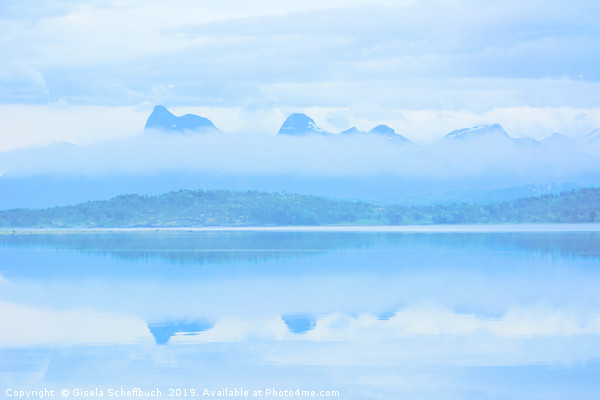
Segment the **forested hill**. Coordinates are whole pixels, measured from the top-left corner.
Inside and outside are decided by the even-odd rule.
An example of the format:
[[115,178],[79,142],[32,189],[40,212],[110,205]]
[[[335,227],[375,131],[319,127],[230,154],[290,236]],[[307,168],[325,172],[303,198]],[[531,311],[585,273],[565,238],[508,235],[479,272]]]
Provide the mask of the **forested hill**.
[[514,201],[483,205],[465,203],[434,206],[381,206],[360,202],[335,201],[313,196],[280,193],[184,190],[156,196],[124,195],[105,201],[91,201],[75,205],[37,210],[19,209],[0,211],[0,227],[6,228],[119,227],[191,227],[214,226],[275,226],[328,225],[383,225],[493,223],[577,223],[600,222],[600,188],[586,188],[553,195],[525,198]]

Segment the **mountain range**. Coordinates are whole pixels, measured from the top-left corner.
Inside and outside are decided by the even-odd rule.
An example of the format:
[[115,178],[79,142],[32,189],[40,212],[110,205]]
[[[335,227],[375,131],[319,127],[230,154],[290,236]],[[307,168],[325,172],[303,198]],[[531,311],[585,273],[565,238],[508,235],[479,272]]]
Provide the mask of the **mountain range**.
[[[221,132],[211,120],[194,114],[188,114],[178,117],[173,114],[165,107],[161,105],[156,105],[147,120],[145,127],[145,131],[158,131],[168,133],[180,133],[189,132],[200,133]],[[277,133],[278,135],[291,136],[308,136],[312,135],[321,136],[335,136],[335,134],[326,131],[318,126],[313,119],[306,115],[301,113],[292,113],[284,122]],[[395,130],[384,124],[380,124],[367,132],[359,130],[355,127],[347,129],[339,133],[340,137],[356,136],[379,137],[395,140],[399,143],[409,143],[410,141],[402,135],[396,133]]]
[[[491,124],[483,124],[455,130],[447,134],[442,138],[441,142],[460,142],[475,145],[479,143],[510,143],[523,146],[564,145],[573,142],[593,145],[600,148],[600,129],[594,130],[581,139],[575,140],[557,132],[542,140],[536,140],[528,137],[514,138],[509,135],[500,124],[495,123]],[[380,124],[368,131],[363,131],[355,127],[351,127],[338,133],[329,132],[319,127],[315,121],[307,115],[302,113],[293,113],[286,118],[276,134],[280,136],[309,137],[308,136],[345,138],[350,137],[377,137],[386,139],[399,144],[414,144],[411,140],[398,133],[392,128],[384,124]],[[156,105],[147,120],[145,127],[145,131],[159,131],[169,133],[178,133],[191,132],[200,133],[221,132],[209,119],[193,114],[188,114],[178,117],[173,114],[161,105]]]
[[220,132],[213,123],[209,119],[193,114],[188,114],[178,117],[173,114],[165,107],[161,105],[156,105],[146,122],[145,126],[145,130],[155,130],[172,133],[182,133],[187,131],[192,132],[200,132],[204,133],[213,132]]
[[543,140],[511,137],[499,124],[479,125],[450,132],[437,142],[425,146],[412,142],[383,123],[366,132],[353,127],[338,133],[326,132],[309,116],[299,113],[291,114],[273,135],[245,135],[222,132],[207,118],[191,114],[176,116],[163,106],[155,106],[146,123],[146,133],[82,146],[63,143],[0,152],[0,209],[27,207],[37,208],[72,204],[89,200],[103,200],[125,193],[152,195],[181,189],[282,191],[330,198],[368,201],[380,204],[435,204],[464,201],[482,203],[511,200],[518,197],[600,185],[600,129],[576,139],[556,133]]
[[394,140],[400,143],[406,143],[410,142],[407,138],[395,132],[395,130],[386,125],[382,124],[376,126],[368,132],[362,131],[354,127],[345,130],[336,135],[326,131],[318,126],[313,119],[306,115],[301,113],[293,113],[283,123],[277,134],[289,136],[307,136],[311,135],[324,136],[333,136],[344,137],[357,136],[364,137],[379,137]]

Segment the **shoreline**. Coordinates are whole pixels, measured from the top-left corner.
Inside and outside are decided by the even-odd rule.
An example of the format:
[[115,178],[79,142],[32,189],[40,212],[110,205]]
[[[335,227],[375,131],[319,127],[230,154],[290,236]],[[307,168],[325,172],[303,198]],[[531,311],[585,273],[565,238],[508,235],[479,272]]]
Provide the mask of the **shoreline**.
[[396,232],[401,233],[497,233],[505,232],[509,233],[528,232],[600,232],[600,223],[591,223],[569,224],[557,223],[553,224],[481,224],[437,225],[400,225],[396,226],[380,225],[318,226],[227,226],[203,227],[143,227],[121,228],[17,228],[9,229],[0,227],[0,235],[53,233],[134,233],[159,232],[163,233],[174,232],[323,232],[392,233]]

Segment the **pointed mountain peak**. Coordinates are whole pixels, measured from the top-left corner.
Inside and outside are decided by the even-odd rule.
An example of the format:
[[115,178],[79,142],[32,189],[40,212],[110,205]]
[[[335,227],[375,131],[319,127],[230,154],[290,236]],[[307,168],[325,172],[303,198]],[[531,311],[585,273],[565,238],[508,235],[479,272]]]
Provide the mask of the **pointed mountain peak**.
[[165,106],[161,105],[155,105],[153,109],[153,110],[152,114],[159,115],[173,115],[172,113],[168,111],[168,110]]
[[302,113],[293,113],[285,120],[278,132],[279,136],[280,135],[303,136],[312,134],[323,135],[328,135],[324,130],[317,126],[313,119]]
[[146,123],[145,130],[156,130],[166,132],[176,132],[181,133],[185,131],[206,132],[217,132],[219,131],[209,119],[192,114],[188,114],[178,117],[173,114],[165,107],[161,105],[156,105],[153,110]]

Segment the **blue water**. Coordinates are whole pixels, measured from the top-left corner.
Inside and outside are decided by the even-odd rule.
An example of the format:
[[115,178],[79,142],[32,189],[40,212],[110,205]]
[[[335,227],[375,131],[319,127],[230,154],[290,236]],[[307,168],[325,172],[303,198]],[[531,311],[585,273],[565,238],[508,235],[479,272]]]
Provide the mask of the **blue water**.
[[278,398],[266,395],[266,389],[337,391],[340,399],[596,399],[600,386],[600,232],[418,232],[224,232],[51,233],[0,235],[0,398],[13,398],[14,390],[53,389],[58,399],[60,390],[69,389],[68,398],[90,398],[77,394],[77,390],[94,390],[108,397],[109,389],[159,388],[166,399],[170,388],[178,398],[216,398],[201,393],[242,387],[253,398]]

